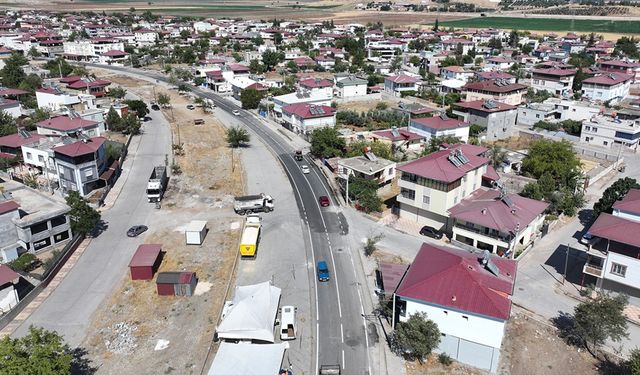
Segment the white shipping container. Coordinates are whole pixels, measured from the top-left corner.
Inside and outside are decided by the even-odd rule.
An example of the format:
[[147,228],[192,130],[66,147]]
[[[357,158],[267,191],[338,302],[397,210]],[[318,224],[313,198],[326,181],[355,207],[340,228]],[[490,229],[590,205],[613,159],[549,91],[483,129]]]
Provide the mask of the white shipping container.
[[189,245],[201,245],[203,242],[207,231],[206,226],[207,222],[205,221],[194,220],[190,222],[187,226],[185,230],[186,244]]

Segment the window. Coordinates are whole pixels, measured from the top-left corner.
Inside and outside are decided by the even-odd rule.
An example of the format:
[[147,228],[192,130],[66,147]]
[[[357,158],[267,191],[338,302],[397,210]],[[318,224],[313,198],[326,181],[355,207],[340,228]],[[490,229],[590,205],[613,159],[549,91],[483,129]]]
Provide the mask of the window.
[[44,157],[42,155],[38,155],[38,160],[40,163],[44,163]]
[[48,230],[48,223],[46,222],[43,222],[35,224],[31,226],[30,227],[32,236],[34,234],[35,234]]
[[591,127],[590,129],[590,126],[585,126],[585,130],[588,131],[590,131]]
[[593,127],[592,126],[592,131],[595,133],[597,133],[598,129],[599,128]]
[[65,231],[55,235],[54,238],[55,243],[58,243],[65,240],[69,239],[69,231]]
[[410,189],[405,188],[401,188],[401,192],[402,197],[413,200],[415,199],[415,191]]
[[426,195],[423,195],[423,204],[425,205],[429,205],[430,203],[430,197]]
[[606,146],[608,145],[608,142],[607,141],[603,141],[603,145]]
[[66,217],[67,216],[58,216],[51,219],[51,223],[52,227],[56,227],[64,224],[67,222]]
[[27,159],[32,159],[32,154],[31,152],[27,152],[26,155]]
[[621,277],[625,277],[627,268],[627,266],[620,264],[616,263],[612,263],[611,269],[610,273]]

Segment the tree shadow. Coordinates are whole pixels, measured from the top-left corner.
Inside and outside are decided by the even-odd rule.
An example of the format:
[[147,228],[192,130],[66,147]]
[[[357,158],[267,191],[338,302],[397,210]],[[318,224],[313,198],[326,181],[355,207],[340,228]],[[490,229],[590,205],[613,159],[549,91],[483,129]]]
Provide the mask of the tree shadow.
[[576,331],[576,326],[574,317],[569,313],[563,312],[559,312],[559,315],[553,318],[551,318],[551,322],[558,331],[558,336],[566,342],[567,344],[578,347],[583,347],[583,341],[578,335]]
[[612,361],[605,353],[604,358],[598,360],[598,364],[597,366],[598,370],[598,374],[605,375],[631,375],[630,368],[623,361],[622,363],[614,358]]
[[88,357],[88,353],[86,349],[81,347],[74,348],[72,351],[73,358],[71,372],[72,375],[87,375],[96,374],[98,367],[94,367],[92,361]]
[[96,225],[92,231],[91,233],[91,237],[96,238],[109,228],[109,223],[101,219]]
[[578,218],[581,224],[586,227],[587,226],[593,221],[593,217],[594,213],[592,208],[586,208],[581,210],[580,210],[578,214]]

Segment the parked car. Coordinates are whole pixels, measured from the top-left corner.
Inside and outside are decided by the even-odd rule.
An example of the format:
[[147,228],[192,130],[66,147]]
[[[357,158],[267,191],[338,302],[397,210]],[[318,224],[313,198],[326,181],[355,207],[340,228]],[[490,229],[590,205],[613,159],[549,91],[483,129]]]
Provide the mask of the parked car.
[[310,173],[310,169],[308,165],[304,164],[305,165],[301,165],[301,170],[303,174],[307,174]]
[[580,242],[583,244],[588,246],[593,244],[595,240],[595,237],[589,232],[587,232],[581,237]]
[[423,226],[420,231],[420,234],[429,237],[436,239],[441,239],[443,235],[442,232],[432,227],[428,226]]
[[190,110],[194,110],[195,108],[195,106],[191,104],[189,104],[185,107]]
[[330,276],[328,267],[326,261],[318,261],[317,266],[318,280],[321,282],[325,282],[330,280]]
[[135,225],[137,226],[132,226],[127,232],[127,236],[130,237],[136,237],[148,230],[148,227],[144,225]]
[[329,197],[325,196],[320,196],[318,199],[320,206],[325,207],[326,207],[330,205],[330,202]]
[[157,104],[152,104],[151,107],[151,109],[156,111],[160,110],[160,106]]
[[232,111],[233,115],[238,116],[240,115],[240,111],[238,110],[234,110]]

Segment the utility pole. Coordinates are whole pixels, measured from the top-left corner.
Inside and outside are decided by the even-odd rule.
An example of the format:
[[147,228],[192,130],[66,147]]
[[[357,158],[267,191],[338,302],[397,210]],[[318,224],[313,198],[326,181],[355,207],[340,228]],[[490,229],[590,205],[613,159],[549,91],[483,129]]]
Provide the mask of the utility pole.
[[569,255],[570,247],[568,243],[567,244],[566,246],[565,257],[564,272],[562,284],[564,285],[567,277],[568,263],[569,259]]
[[349,204],[349,172],[347,172],[346,181],[346,188],[345,201],[348,206]]

